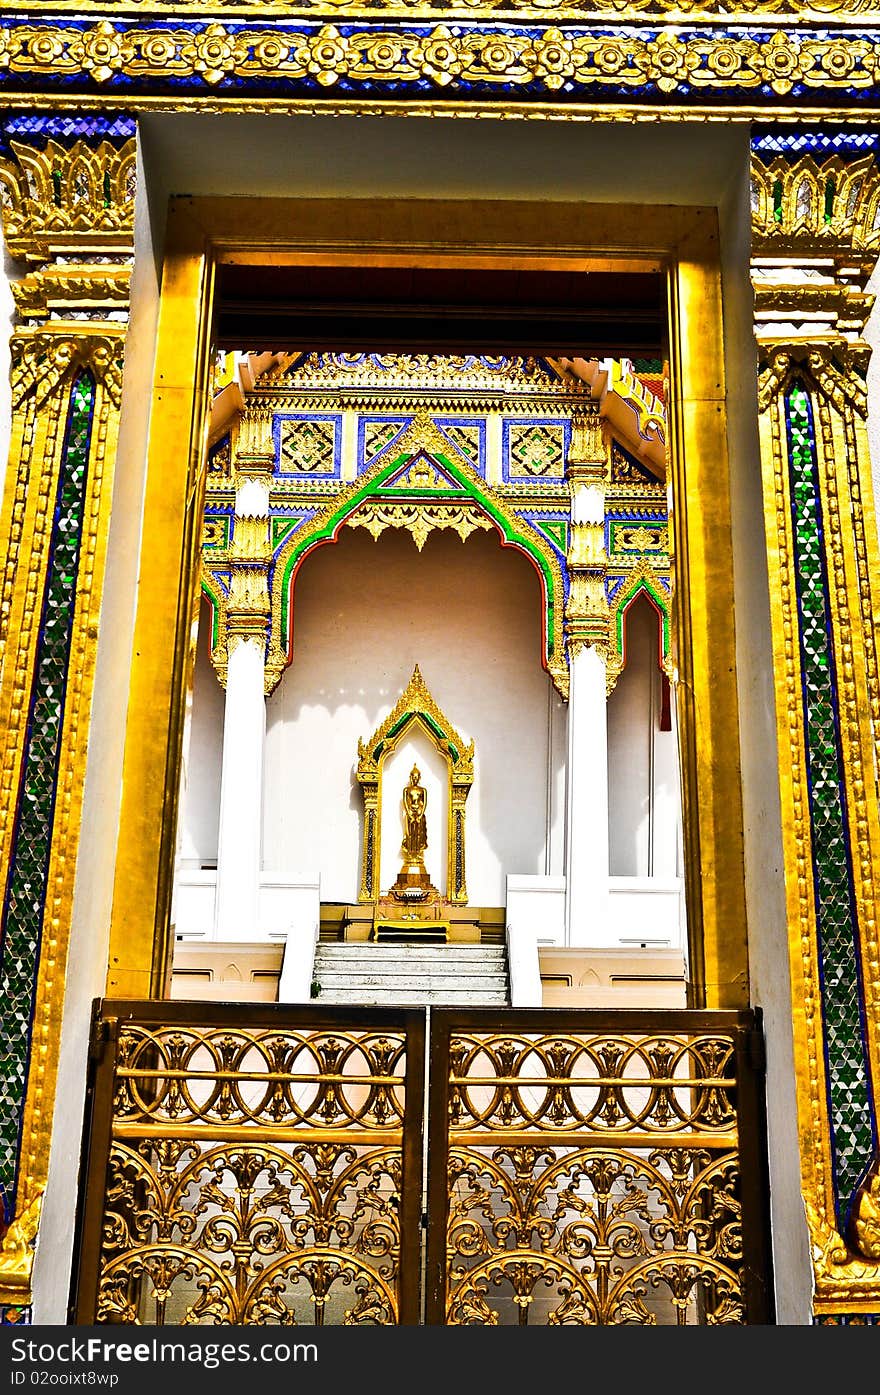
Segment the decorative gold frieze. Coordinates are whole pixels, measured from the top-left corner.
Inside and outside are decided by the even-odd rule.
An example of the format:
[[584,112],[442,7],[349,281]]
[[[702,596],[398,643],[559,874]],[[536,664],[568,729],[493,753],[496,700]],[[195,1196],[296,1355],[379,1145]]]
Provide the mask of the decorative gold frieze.
[[566,464],[566,475],[571,497],[571,521],[567,556],[570,586],[565,612],[565,629],[569,656],[573,657],[585,647],[593,647],[607,660],[609,656],[608,608],[605,587],[607,556],[605,541],[605,486],[610,470],[610,453],[607,429],[598,417],[579,413],[572,421],[572,436]]
[[[858,31],[825,35],[802,30],[794,17],[768,36],[741,27],[735,36],[714,28],[675,26],[651,33],[580,30],[508,26],[469,17],[468,24],[412,25],[411,14],[391,32],[366,25],[339,28],[333,24],[288,31],[254,26],[229,28],[218,20],[198,29],[137,23],[122,27],[102,18],[87,30],[59,23],[9,25],[3,36],[3,57],[11,73],[42,79],[88,80],[99,89],[119,79],[136,79],[139,84],[188,82],[205,96],[232,78],[244,83],[313,81],[327,92],[344,79],[355,89],[399,91],[427,83],[437,95],[470,89],[474,85],[503,92],[530,87],[551,98],[567,85],[617,95],[623,90],[673,95],[686,83],[697,102],[701,95],[718,93],[743,103],[769,88],[776,97],[788,97],[797,86],[813,93],[844,96],[874,86],[878,44]],[[193,93],[181,92],[176,102],[183,107],[194,101]]]
[[365,528],[375,540],[389,527],[408,531],[416,544],[417,550],[421,551],[429,535],[436,530],[453,530],[463,542],[476,530],[493,531],[492,521],[473,504],[453,505],[438,503],[388,503],[371,501],[360,506],[346,521],[347,526]]

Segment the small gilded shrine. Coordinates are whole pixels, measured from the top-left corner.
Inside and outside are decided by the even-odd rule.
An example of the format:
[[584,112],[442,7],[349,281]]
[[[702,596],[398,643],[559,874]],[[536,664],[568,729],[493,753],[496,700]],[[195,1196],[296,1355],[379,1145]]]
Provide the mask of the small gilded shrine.
[[[474,920],[461,909],[467,906],[465,804],[474,779],[474,742],[466,743],[437,706],[416,665],[411,680],[390,714],[366,742],[359,742],[357,772],[364,799],[364,833],[359,902],[373,906],[372,937],[378,940],[397,937],[442,939],[471,938]],[[446,847],[437,850],[432,866],[442,866],[442,891],[433,882],[425,860],[428,843],[427,793],[417,766],[413,765],[400,797],[402,817],[402,864],[394,884],[384,889],[379,880],[382,837],[391,837],[394,824],[388,816],[389,790],[383,785],[387,762],[415,731],[422,732],[439,754],[446,778]]]

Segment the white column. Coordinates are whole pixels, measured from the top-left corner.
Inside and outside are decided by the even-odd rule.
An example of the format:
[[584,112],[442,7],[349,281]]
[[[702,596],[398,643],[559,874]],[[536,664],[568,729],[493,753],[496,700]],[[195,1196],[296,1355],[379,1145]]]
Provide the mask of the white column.
[[570,672],[566,796],[566,941],[571,945],[607,946],[610,942],[609,911],[608,754],[605,655],[609,641],[609,621],[605,587],[607,560],[604,537],[605,487],[609,463],[609,446],[598,416],[574,418],[566,471],[572,505],[568,554],[570,589],[565,617]]
[[566,850],[566,900],[567,942],[573,945],[607,946],[610,942],[608,925],[609,865],[606,676],[605,662],[594,647],[582,646],[571,656],[568,725]]
[[229,940],[253,938],[259,934],[258,912],[261,857],[263,766],[266,717],[264,690],[264,641],[258,638],[239,636],[232,639],[228,661],[222,761],[215,924],[215,938]]

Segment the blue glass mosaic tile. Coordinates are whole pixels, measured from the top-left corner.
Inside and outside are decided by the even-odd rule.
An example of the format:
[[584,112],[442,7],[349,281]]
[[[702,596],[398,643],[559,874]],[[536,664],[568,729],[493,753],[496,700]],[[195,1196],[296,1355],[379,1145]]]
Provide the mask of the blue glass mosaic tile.
[[880,146],[880,131],[857,131],[787,130],[780,129],[756,130],[752,133],[750,143],[753,152],[769,157],[781,155],[794,160],[810,153],[820,159],[834,154],[849,155],[856,157],[877,151]]
[[0,1000],[4,1007],[0,1023],[0,1175],[6,1220],[14,1214],[22,1118],[29,1059],[63,720],[66,683],[73,624],[95,391],[93,380],[84,373],[72,386],[53,520],[33,682],[30,697],[22,768],[0,927]]
[[811,833],[828,1095],[838,1224],[844,1232],[855,1192],[871,1162],[877,1143],[862,1007],[861,970],[840,737],[836,675],[829,606],[823,523],[811,402],[803,385],[795,382],[786,394],[786,422],[789,462]]

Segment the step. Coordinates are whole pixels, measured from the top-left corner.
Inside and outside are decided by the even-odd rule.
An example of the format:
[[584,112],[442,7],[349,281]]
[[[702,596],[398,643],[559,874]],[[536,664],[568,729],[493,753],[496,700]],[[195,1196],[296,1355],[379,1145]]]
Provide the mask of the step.
[[500,975],[506,977],[506,966],[500,963],[471,963],[460,965],[439,964],[429,967],[410,961],[396,961],[382,965],[366,960],[354,964],[334,961],[320,963],[316,961],[315,968],[325,974],[359,976],[366,981],[377,978],[419,975],[424,977],[443,976],[455,976],[465,978],[481,977],[485,975]]
[[403,978],[390,982],[380,978],[351,980],[320,978],[321,993],[504,993],[508,992],[508,982],[504,979],[479,979],[475,982],[461,983],[452,978],[432,979]]
[[445,960],[464,963],[474,961],[503,961],[506,957],[505,947],[475,945],[471,946],[443,945],[416,945],[403,943],[387,944],[356,943],[352,944],[317,944],[315,959],[355,959],[372,958],[383,961],[398,958],[414,959],[426,962]]
[[451,990],[434,992],[427,987],[417,992],[377,992],[357,990],[336,990],[328,994],[320,993],[313,1001],[325,1005],[345,1004],[369,1006],[377,1005],[398,1006],[423,1006],[433,1004],[451,1006],[509,1006],[509,997],[505,991],[494,991],[461,990],[456,993]]

